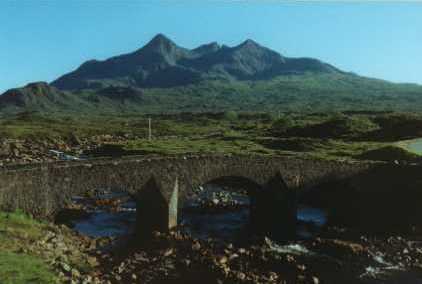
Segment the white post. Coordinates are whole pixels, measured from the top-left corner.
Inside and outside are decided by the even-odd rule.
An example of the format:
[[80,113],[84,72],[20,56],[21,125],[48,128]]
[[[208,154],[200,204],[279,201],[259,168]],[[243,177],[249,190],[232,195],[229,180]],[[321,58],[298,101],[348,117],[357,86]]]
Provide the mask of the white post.
[[151,118],[148,118],[148,130],[149,128],[148,137],[149,141],[153,140],[152,139],[152,135],[151,124]]

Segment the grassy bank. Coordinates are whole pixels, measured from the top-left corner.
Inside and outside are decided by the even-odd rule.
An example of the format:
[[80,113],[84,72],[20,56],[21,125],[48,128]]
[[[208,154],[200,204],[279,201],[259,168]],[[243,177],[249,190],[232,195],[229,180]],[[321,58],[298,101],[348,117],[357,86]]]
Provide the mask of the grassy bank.
[[40,239],[45,233],[45,229],[46,225],[35,220],[19,212],[9,213],[0,212],[0,283],[5,284],[21,284],[34,283],[45,284],[58,282],[56,275],[46,262],[39,256],[29,250],[32,243]]

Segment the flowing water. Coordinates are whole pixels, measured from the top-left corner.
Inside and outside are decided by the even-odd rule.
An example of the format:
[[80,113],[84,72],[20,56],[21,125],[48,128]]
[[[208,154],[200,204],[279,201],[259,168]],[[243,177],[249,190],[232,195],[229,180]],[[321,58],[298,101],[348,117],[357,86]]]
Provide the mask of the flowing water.
[[[80,233],[92,237],[113,237],[131,234],[135,230],[136,216],[136,203],[127,195],[123,193],[106,193],[99,195],[93,199],[91,198],[74,197],[73,202],[77,205],[83,205],[88,213],[85,218],[75,218],[70,222],[74,229]],[[122,200],[122,202],[118,204],[118,210],[110,210],[110,206],[106,204],[101,206],[93,206],[96,204],[106,200]]]
[[132,212],[117,212],[113,213],[105,211],[98,211],[92,213],[87,219],[79,220],[74,222],[74,229],[79,232],[85,235],[93,237],[107,237],[120,236],[130,234],[133,230],[136,219],[136,215]]
[[[186,232],[188,232],[196,237],[206,239],[210,237],[223,240],[231,240],[235,239],[245,231],[249,218],[249,198],[245,195],[237,193],[230,194],[231,200],[234,200],[238,206],[234,209],[222,210],[215,212],[210,212],[206,210],[201,210],[198,200],[204,200],[211,199],[213,194],[220,192],[221,190],[213,188],[204,192],[198,199],[192,200],[186,204],[187,210],[181,210],[179,218],[179,222]],[[136,205],[134,201],[120,193],[109,194],[109,193],[98,196],[97,199],[101,200],[117,198],[124,198],[125,202],[119,205],[118,210],[111,211],[104,207],[89,210],[89,215],[85,218],[79,218],[71,221],[74,229],[79,232],[85,235],[95,237],[105,237],[126,235],[133,232],[136,220]],[[311,238],[326,222],[326,213],[321,209],[304,206],[299,206],[297,216],[299,221],[297,232],[299,238]],[[75,197],[74,202],[79,204],[86,203],[81,197]]]

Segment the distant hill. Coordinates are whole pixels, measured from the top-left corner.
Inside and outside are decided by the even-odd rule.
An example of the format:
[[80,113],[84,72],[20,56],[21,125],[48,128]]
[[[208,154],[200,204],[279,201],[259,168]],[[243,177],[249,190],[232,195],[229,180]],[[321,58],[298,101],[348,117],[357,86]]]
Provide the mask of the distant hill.
[[205,44],[194,49],[187,49],[179,46],[160,33],[143,47],[131,53],[113,57],[103,61],[92,60],[84,63],[74,71],[59,78],[50,84],[43,82],[32,83],[22,88],[11,89],[0,96],[0,115],[22,112],[63,113],[182,112],[239,110],[240,111],[305,111],[362,110],[393,110],[422,111],[422,86],[411,84],[395,84],[382,80],[367,78],[342,71],[327,63],[311,58],[288,58],[251,40],[247,40],[236,47],[221,46],[216,43]]
[[0,109],[10,111],[30,108],[36,110],[43,111],[43,110],[47,111],[52,108],[64,107],[68,107],[72,106],[71,99],[68,106],[69,95],[51,86],[45,82],[34,82],[36,83],[31,83],[22,88],[10,89],[0,96]]

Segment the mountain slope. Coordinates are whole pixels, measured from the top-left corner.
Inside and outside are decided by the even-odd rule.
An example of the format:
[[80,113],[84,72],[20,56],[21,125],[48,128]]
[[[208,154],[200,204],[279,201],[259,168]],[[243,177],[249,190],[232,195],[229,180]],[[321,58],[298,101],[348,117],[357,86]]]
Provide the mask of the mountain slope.
[[[254,111],[271,112],[286,111],[325,112],[353,110],[371,110],[422,111],[422,86],[410,84],[395,84],[384,81],[345,74],[315,74],[309,73],[302,75],[289,75],[279,76],[270,80],[248,81],[232,81],[210,80],[184,86],[168,88],[147,88],[143,89],[120,86],[112,86],[99,89],[72,91],[62,91],[50,86],[46,90],[46,95],[41,97],[32,87],[26,87],[9,91],[0,97],[0,114],[6,115],[27,111],[36,111],[41,113],[58,114],[82,113],[92,115],[100,114],[200,112],[218,112],[231,110],[240,111]],[[16,102],[14,93],[19,94]],[[45,82],[42,86],[48,86]]]
[[196,83],[209,79],[240,80],[249,80],[270,79],[280,75],[293,74],[302,74],[307,72],[322,73],[340,73],[341,71],[330,65],[314,59],[300,58],[287,58],[250,40],[234,47],[220,46],[216,43],[212,43],[190,50],[178,46],[165,36],[160,34],[155,37],[144,47],[132,53],[122,55],[102,61],[92,60],[84,63],[76,70],[57,79],[51,85],[64,90],[87,89],[95,89],[113,85],[147,88],[154,87],[173,87]]
[[248,111],[306,111],[381,110],[422,111],[422,86],[411,84],[396,84],[381,80],[367,78],[344,72],[331,65],[312,58],[291,58],[285,57],[251,40],[234,47],[221,46],[216,43],[205,44],[191,50],[180,47],[163,35],[158,35],[143,47],[131,53],[113,57],[103,61],[92,60],[84,63],[76,70],[59,78],[50,85],[43,82],[32,83],[22,88],[12,89],[0,96],[0,117],[27,111],[52,114],[81,113],[91,114],[114,113],[147,113],[211,111],[216,112],[229,110]]

